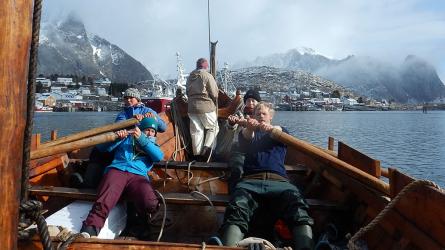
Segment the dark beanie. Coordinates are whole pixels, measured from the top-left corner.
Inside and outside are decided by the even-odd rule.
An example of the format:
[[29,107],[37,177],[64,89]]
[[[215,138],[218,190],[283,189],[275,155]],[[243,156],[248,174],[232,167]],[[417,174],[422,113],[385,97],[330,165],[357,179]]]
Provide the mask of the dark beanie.
[[246,103],[246,101],[248,98],[252,98],[259,102],[261,102],[261,98],[259,93],[258,91],[253,89],[249,89],[244,96],[244,103]]

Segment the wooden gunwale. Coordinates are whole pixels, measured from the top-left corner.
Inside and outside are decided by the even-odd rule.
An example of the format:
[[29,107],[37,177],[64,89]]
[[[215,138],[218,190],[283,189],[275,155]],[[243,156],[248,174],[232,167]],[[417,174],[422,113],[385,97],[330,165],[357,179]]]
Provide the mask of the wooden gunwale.
[[[105,249],[110,250],[115,250],[130,249],[135,250],[150,249],[159,250],[164,249],[181,250],[194,249],[198,250],[207,249],[225,249],[229,250],[231,249],[235,250],[240,248],[206,245],[198,244],[173,243],[140,241],[134,240],[130,241],[126,240],[104,240],[95,238],[85,239],[81,238],[70,244],[69,249],[76,250],[85,250],[96,249],[101,250]],[[20,242],[20,249],[26,250],[37,249],[43,249],[43,248],[38,237],[34,237],[31,242]],[[53,243],[57,244],[61,241],[52,236]]]

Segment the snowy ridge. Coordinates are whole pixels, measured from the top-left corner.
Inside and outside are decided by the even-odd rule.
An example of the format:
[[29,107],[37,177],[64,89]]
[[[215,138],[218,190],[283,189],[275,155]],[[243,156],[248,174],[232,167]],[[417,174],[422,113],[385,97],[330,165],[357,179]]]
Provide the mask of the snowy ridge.
[[72,17],[70,17],[65,20],[57,23],[42,23],[40,32],[38,70],[39,74],[49,75],[52,74],[73,74],[81,76],[89,76],[98,78],[107,77],[113,81],[124,82],[135,82],[154,79],[151,74],[141,63],[137,61],[120,48],[104,39],[94,34],[87,32],[82,22]]

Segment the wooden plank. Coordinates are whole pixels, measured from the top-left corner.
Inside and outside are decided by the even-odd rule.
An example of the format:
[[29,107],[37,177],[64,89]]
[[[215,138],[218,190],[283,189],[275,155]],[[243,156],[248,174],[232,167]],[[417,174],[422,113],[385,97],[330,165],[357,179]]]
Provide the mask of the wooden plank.
[[[80,189],[61,187],[54,187],[32,186],[30,189],[30,195],[48,196],[61,197],[82,200],[93,201],[97,198],[96,190],[92,189]],[[167,204],[190,205],[204,206],[209,205],[209,202],[202,196],[198,194],[184,193],[162,193]],[[306,201],[311,208],[311,209],[346,210],[346,208],[333,201],[327,201],[315,199],[306,199]],[[230,200],[230,195],[213,195],[205,194],[212,202],[216,206],[226,206]]]
[[29,177],[30,178],[43,174],[53,169],[60,168],[58,169],[64,168],[66,167],[69,161],[67,154],[63,154],[55,157],[52,157],[42,158],[46,160],[44,163],[43,161],[35,162],[31,163],[33,167],[30,168]]
[[390,197],[393,198],[407,185],[413,181],[415,180],[415,179],[402,173],[397,170],[393,168],[389,168],[388,171],[390,187]]
[[27,83],[29,56],[32,32],[33,0],[1,0],[0,5],[0,101],[0,141],[1,145],[0,162],[0,241],[1,249],[16,249],[17,245],[18,211],[21,188],[21,170],[23,162],[23,150],[25,126],[26,122],[27,92]]
[[50,139],[53,141],[57,139],[57,130],[53,130],[51,131],[51,135]]
[[338,144],[338,157],[339,159],[348,163],[354,166],[367,173],[376,177],[380,177],[381,175],[380,165],[380,161],[374,159],[358,151],[339,141]]
[[332,137],[328,137],[328,150],[333,151],[334,151],[334,138]]
[[[105,249],[110,250],[121,250],[125,249],[140,250],[148,249],[155,250],[196,250],[209,249],[234,250],[238,250],[241,248],[229,247],[225,247],[209,245],[195,244],[174,243],[162,242],[154,242],[131,240],[109,240],[94,238],[88,239],[78,239],[73,242],[69,245],[69,249],[74,250],[101,250]],[[20,242],[20,249],[25,250],[39,250],[43,249],[43,248],[38,237],[34,237],[32,241],[28,241]],[[54,245],[58,245],[60,241],[53,237],[52,240]]]
[[[228,171],[229,169],[227,165],[227,163],[217,162],[208,162],[210,163],[202,162],[193,162],[190,167],[191,170],[195,170],[216,171]],[[161,169],[165,169],[167,164],[167,169],[180,169],[187,170],[190,163],[191,162],[181,161],[160,161],[162,162],[158,162],[154,163],[153,168]]]
[[31,150],[36,150],[41,144],[41,134],[33,134],[31,140]]

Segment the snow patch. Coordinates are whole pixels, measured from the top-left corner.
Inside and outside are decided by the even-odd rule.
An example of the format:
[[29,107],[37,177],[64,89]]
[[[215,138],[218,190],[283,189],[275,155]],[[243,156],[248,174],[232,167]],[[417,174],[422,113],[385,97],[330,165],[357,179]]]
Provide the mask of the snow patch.
[[93,56],[97,56],[99,59],[103,59],[102,58],[101,52],[102,52],[101,48],[99,48],[95,46],[92,44],[91,45],[91,46],[93,50]]
[[314,49],[306,47],[297,47],[299,48],[294,49],[302,55],[307,54],[314,55],[318,54]]
[[82,35],[78,35],[77,37],[78,39],[82,39],[84,37]]

